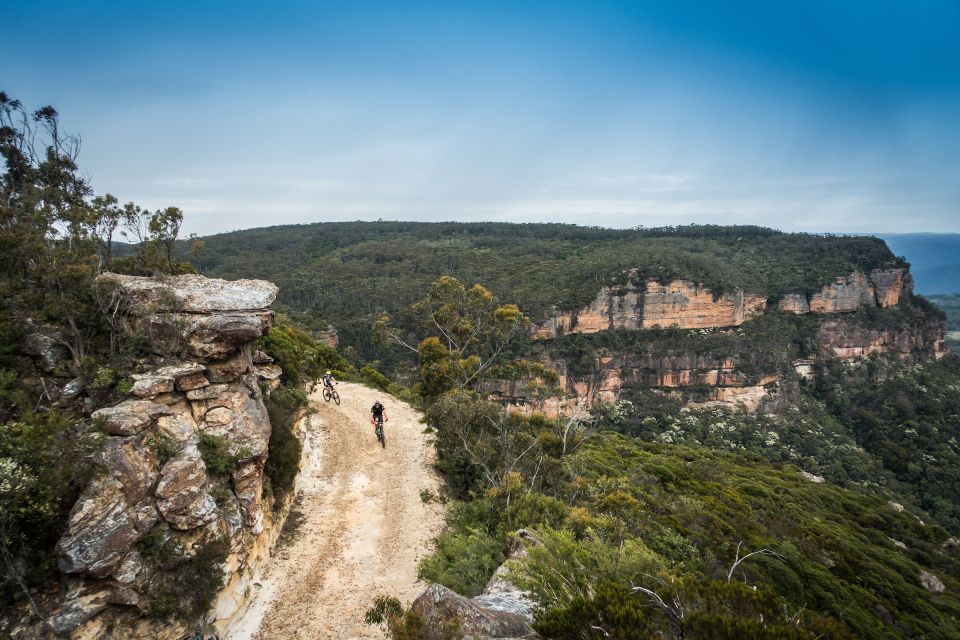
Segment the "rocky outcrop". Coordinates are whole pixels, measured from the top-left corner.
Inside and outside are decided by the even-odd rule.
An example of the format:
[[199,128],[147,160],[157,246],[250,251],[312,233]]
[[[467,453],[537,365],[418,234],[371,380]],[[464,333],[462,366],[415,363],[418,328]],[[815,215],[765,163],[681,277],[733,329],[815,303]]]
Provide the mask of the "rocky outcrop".
[[856,311],[864,306],[874,306],[886,308],[895,306],[912,293],[913,281],[906,268],[891,268],[889,269],[876,269],[867,274],[858,271],[850,274],[838,277],[809,298],[804,294],[793,293],[784,295],[777,304],[780,310],[796,314],[815,313],[847,313]]
[[445,631],[455,625],[459,637],[481,639],[496,639],[505,640],[538,637],[525,619],[517,614],[487,608],[441,585],[434,584],[418,597],[411,606],[411,610],[425,621],[424,640],[439,640],[445,636]]
[[590,333],[614,329],[638,329],[674,326],[685,329],[707,328],[737,326],[766,308],[766,297],[740,291],[717,295],[708,289],[686,280],[674,280],[665,284],[652,279],[642,284],[629,279],[624,285],[603,287],[595,300],[582,309],[557,314],[546,323],[534,329],[534,337],[546,338],[569,333]]
[[27,334],[24,338],[22,348],[23,353],[33,357],[41,370],[47,373],[53,372],[65,362],[68,357],[68,351],[61,341],[62,337],[59,331],[51,327],[34,327],[35,331]]
[[537,605],[530,593],[519,588],[511,579],[511,565],[528,557],[528,549],[538,543],[532,531],[521,529],[511,536],[507,548],[507,559],[494,573],[483,590],[482,594],[473,598],[473,602],[490,610],[501,611],[518,615],[529,623],[533,623],[534,617],[533,613]]
[[[152,581],[167,569],[141,555],[138,543],[149,535],[171,541],[169,548],[191,554],[204,544],[225,540],[230,551],[217,571],[225,571],[226,582],[235,585],[234,576],[250,574],[247,562],[252,548],[257,548],[268,517],[264,496],[264,469],[271,427],[259,383],[261,379],[276,380],[282,372],[261,353],[255,366],[250,343],[270,329],[273,315],[267,308],[277,294],[275,285],[259,281],[228,282],[189,276],[158,280],[109,274],[102,279],[114,285],[129,311],[130,329],[159,337],[161,344],[152,348],[165,359],[132,376],[130,399],[92,412],[93,421],[109,435],[97,462],[101,470],[74,506],[65,532],[57,546],[58,564],[71,582],[61,605],[47,620],[47,632],[74,637],[101,636],[107,628],[139,629],[127,637],[174,637],[183,630],[175,625],[159,629],[137,618],[137,608],[150,607]],[[202,442],[217,449],[219,472],[208,470]],[[134,616],[119,625],[101,623],[105,616]],[[228,456],[233,469],[223,473],[223,456]]]
[[[640,329],[658,327],[677,327],[683,329],[700,329],[738,326],[767,309],[767,297],[739,290],[719,294],[688,280],[677,279],[664,283],[652,279],[638,283],[635,271],[627,271],[625,284],[604,286],[591,303],[580,309],[556,313],[543,324],[533,328],[534,338],[548,338],[571,333],[589,333],[617,329]],[[892,307],[912,292],[912,279],[905,268],[874,269],[868,274],[858,271],[838,277],[810,297],[803,293],[786,293],[777,302],[777,307],[782,311],[798,314],[815,313],[845,313],[855,311],[863,306]]]
[[133,315],[144,317],[164,312],[180,312],[194,314],[203,314],[266,309],[272,305],[278,293],[278,287],[272,283],[261,280],[243,280],[229,281],[208,278],[194,274],[156,278],[148,278],[108,273],[99,277],[100,282],[115,285],[121,290],[126,306]]
[[895,327],[873,326],[847,322],[841,319],[822,321],[818,334],[819,356],[822,360],[836,358],[850,360],[860,359],[874,355],[892,354],[908,360],[923,358],[939,359],[948,353],[946,338],[945,323],[936,319],[930,319],[921,332],[912,327],[899,328]]
[[327,325],[326,330],[318,332],[316,336],[317,341],[321,342],[331,348],[336,349],[339,343],[339,337],[336,328],[332,325]]
[[510,640],[528,639],[533,640],[540,637],[532,630],[533,612],[536,605],[529,593],[518,588],[510,579],[510,564],[527,557],[527,549],[537,543],[531,531],[519,530],[508,540],[507,559],[495,572],[488,582],[482,594],[473,598],[466,598],[441,585],[432,585],[419,596],[411,606],[411,610],[421,616],[425,623],[425,639],[440,639],[454,626],[457,630],[457,636],[463,638]]

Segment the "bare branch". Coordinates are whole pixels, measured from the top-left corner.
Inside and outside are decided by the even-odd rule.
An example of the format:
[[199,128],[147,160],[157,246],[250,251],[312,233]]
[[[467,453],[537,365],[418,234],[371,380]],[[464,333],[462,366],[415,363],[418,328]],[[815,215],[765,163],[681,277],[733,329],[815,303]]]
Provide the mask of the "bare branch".
[[768,548],[762,548],[740,557],[740,551],[742,544],[742,540],[738,542],[735,559],[728,573],[727,580],[728,584],[732,579],[732,577],[737,567],[743,562],[749,558],[756,555],[766,555],[774,557],[782,561],[786,561],[786,558],[780,554]]

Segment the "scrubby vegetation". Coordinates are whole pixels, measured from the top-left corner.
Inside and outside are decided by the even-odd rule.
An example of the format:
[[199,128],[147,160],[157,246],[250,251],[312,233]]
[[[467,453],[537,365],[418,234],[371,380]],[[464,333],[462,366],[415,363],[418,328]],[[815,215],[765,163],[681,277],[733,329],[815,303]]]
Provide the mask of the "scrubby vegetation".
[[[120,207],[113,195],[96,196],[76,163],[80,139],[63,131],[56,110],[48,106],[30,112],[23,104],[0,91],[0,265],[0,528],[0,609],[18,599],[29,599],[55,575],[53,549],[73,504],[95,470],[94,456],[101,438],[83,411],[82,397],[104,404],[130,386],[125,374],[145,346],[137,337],[125,334],[118,321],[123,314],[111,289],[96,284],[97,274],[110,269],[139,274],[168,274],[193,270],[172,256],[183,214],[173,206],[149,212],[132,203]],[[113,250],[119,236],[129,241],[127,258],[118,258]]]
[[[792,374],[792,360],[816,352],[818,319],[771,313],[734,330],[609,332],[561,338],[550,343],[551,354],[576,375],[579,360],[588,374],[597,355],[621,353],[735,358],[748,372],[784,371],[786,402],[775,415],[716,408],[687,409],[680,400],[639,388],[626,390],[619,403],[602,407],[588,420],[512,416],[477,393],[478,383],[423,384],[435,372],[422,369],[446,332],[419,353],[427,425],[435,431],[438,460],[450,499],[449,528],[437,539],[437,552],[421,564],[420,576],[469,596],[479,593],[504,557],[506,538],[523,527],[539,540],[526,560],[512,562],[513,579],[537,598],[536,628],[547,638],[837,638],[954,637],[960,605],[951,585],[960,585],[960,562],[954,537],[953,453],[960,387],[956,361],[908,363],[873,359],[862,365],[820,368],[810,383]],[[848,316],[851,326],[901,328],[929,322],[928,310],[919,303],[903,309],[871,310]],[[531,369],[523,343],[510,343],[488,371],[505,379],[551,378],[548,371]],[[948,584],[943,594],[931,594],[920,581],[925,572]],[[892,466],[894,460],[912,460],[914,477]],[[895,445],[902,448],[889,460],[881,453]],[[870,418],[879,406],[879,423]]]
[[948,294],[946,295],[929,296],[930,301],[932,302],[944,311],[946,315],[948,323],[948,345],[953,354],[960,355],[960,294]]
[[318,380],[327,369],[336,370],[340,375],[351,368],[348,362],[335,350],[319,342],[293,323],[287,316],[279,314],[270,332],[259,340],[258,347],[274,359],[283,371],[282,380],[286,385],[299,386]]
[[295,421],[307,404],[307,395],[300,387],[278,389],[269,394],[265,400],[272,427],[269,443],[269,452],[265,467],[265,473],[270,480],[272,489],[280,495],[287,495],[293,488],[296,475],[299,469],[302,446],[295,432]]
[[699,226],[619,230],[552,224],[350,222],[261,228],[208,237],[196,263],[203,273],[224,277],[262,277],[280,284],[279,302],[297,320],[321,330],[330,322],[337,328],[343,347],[353,347],[358,364],[381,359],[381,371],[389,376],[409,359],[402,347],[384,352],[368,328],[383,313],[390,315],[396,326],[410,331],[418,324],[418,316],[408,311],[438,277],[450,275],[469,285],[481,281],[496,297],[517,303],[534,321],[542,321],[553,308],[576,309],[592,301],[600,288],[629,268],[639,269],[638,276],[668,280],[678,276],[700,282],[717,292],[741,289],[772,297],[786,291],[816,291],[840,274],[899,263],[883,242],[875,238],[788,234],[756,227]]
[[[960,563],[950,547],[948,531],[888,506],[882,499],[804,479],[793,465],[774,467],[755,454],[722,452],[714,448],[646,443],[611,433],[597,434],[563,456],[555,426],[548,421],[510,418],[510,439],[535,440],[541,443],[530,460],[520,462],[500,486],[489,486],[478,468],[466,500],[452,506],[449,532],[443,535],[442,551],[423,565],[425,574],[449,586],[477,588],[476,565],[461,559],[486,554],[515,529],[534,529],[540,543],[513,569],[521,585],[531,590],[542,607],[536,626],[550,638],[607,637],[595,624],[614,637],[764,637],[815,638],[825,633],[830,637],[887,638],[913,635],[948,639],[960,632],[956,625],[960,603],[949,587],[943,596],[930,596],[919,582],[920,571],[929,571],[950,584],[960,586]],[[463,450],[442,439],[437,441],[443,458],[464,456]],[[503,458],[501,451],[491,451],[484,464]],[[731,571],[739,556],[765,549],[739,564]],[[436,422],[441,438],[445,427]]]
[[223,585],[223,563],[229,551],[229,544],[223,539],[196,542],[189,551],[177,538],[170,535],[169,530],[164,524],[154,528],[136,544],[143,560],[158,570],[157,578],[152,582],[148,613],[152,618],[165,619],[172,616],[184,619],[192,619],[208,611],[218,591]]

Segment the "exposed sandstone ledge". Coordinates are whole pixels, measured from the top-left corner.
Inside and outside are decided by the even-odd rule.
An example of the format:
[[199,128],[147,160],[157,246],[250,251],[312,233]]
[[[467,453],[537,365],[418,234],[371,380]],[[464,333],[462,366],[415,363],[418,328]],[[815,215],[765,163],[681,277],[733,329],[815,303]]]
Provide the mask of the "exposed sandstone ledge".
[[540,397],[529,390],[543,390],[542,380],[533,379],[484,381],[480,390],[494,400],[504,403],[509,411],[525,415],[541,413],[550,417],[569,416],[589,410],[598,402],[618,402],[624,387],[656,390],[673,395],[693,404],[740,406],[752,411],[773,405],[778,400],[774,394],[782,375],[788,374],[811,380],[816,363],[834,360],[856,360],[875,355],[891,355],[906,361],[928,358],[941,358],[947,354],[945,322],[934,317],[902,328],[875,326],[841,315],[829,315],[819,319],[814,354],[782,364],[783,370],[746,373],[737,357],[721,357],[695,353],[667,356],[628,352],[600,353],[586,372],[571,373],[563,362],[543,361],[544,365],[557,371],[565,397]]
[[[767,309],[767,297],[739,290],[717,295],[709,289],[687,280],[675,279],[665,284],[652,279],[642,283],[635,282],[629,272],[626,284],[603,287],[589,305],[577,310],[557,313],[543,324],[533,328],[532,337],[543,339],[571,333],[589,333],[617,329],[635,329],[677,327],[683,329],[713,328],[738,326]],[[906,268],[874,269],[868,274],[858,271],[839,277],[809,298],[803,293],[785,293],[776,304],[779,310],[798,314],[815,313],[845,313],[855,311],[865,305],[885,307],[895,306],[912,291],[912,279]]]
[[738,326],[766,308],[766,297],[738,291],[717,296],[708,289],[686,280],[674,280],[666,284],[651,280],[639,285],[629,281],[624,285],[613,287],[603,287],[593,302],[579,310],[557,314],[543,325],[534,328],[534,337],[547,338],[570,333],[592,333],[613,329],[638,329],[675,326],[686,329]]
[[104,273],[97,279],[102,282],[114,283],[122,290],[122,294],[131,312],[137,315],[148,315],[161,312],[212,313],[265,309],[273,304],[279,290],[275,284],[261,280],[244,280],[226,281],[192,274],[159,278],[148,278],[110,273]]
[[895,306],[912,292],[913,284],[911,276],[906,268],[893,268],[889,269],[875,269],[868,274],[857,272],[838,277],[808,299],[804,294],[785,294],[778,303],[779,310],[798,314],[813,313],[847,313],[855,311],[864,306],[877,306],[883,308]]
[[[185,327],[161,350],[165,360],[135,376],[130,398],[113,407],[100,408],[92,415],[110,434],[96,463],[102,470],[85,490],[70,515],[66,530],[56,548],[65,583],[64,595],[42,629],[24,629],[13,637],[130,638],[179,638],[188,631],[182,622],[168,621],[160,625],[138,615],[150,605],[151,584],[163,574],[156,562],[140,556],[137,543],[149,534],[175,541],[190,554],[200,545],[223,540],[231,550],[219,568],[234,600],[238,584],[249,584],[249,576],[275,536],[271,506],[263,496],[264,470],[271,427],[259,384],[260,376],[275,380],[281,371],[261,353],[255,366],[249,343],[270,329],[273,313],[262,306],[274,299],[277,287],[260,281],[210,282],[197,276],[173,278],[158,284],[146,278],[112,277],[121,296],[129,296],[133,327],[147,325]],[[201,433],[221,437],[229,454],[240,460],[230,474],[216,476],[208,470],[199,447]],[[151,310],[170,308],[163,303],[175,297],[177,312]]]
[[923,357],[938,359],[950,353],[946,343],[946,327],[944,322],[932,321],[923,333],[905,329],[868,327],[849,323],[839,320],[827,320],[820,324],[818,333],[819,357],[825,359],[855,360],[883,354],[892,354],[906,360],[911,360]]

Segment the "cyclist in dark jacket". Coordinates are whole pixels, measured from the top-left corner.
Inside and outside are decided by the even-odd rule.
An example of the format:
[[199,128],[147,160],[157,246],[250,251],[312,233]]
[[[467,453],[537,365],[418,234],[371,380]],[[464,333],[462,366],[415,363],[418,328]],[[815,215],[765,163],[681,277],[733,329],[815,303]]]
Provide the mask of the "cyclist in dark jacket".
[[386,414],[384,405],[377,399],[371,409],[371,421],[374,426],[378,424],[382,425],[383,421],[388,421],[388,418]]

